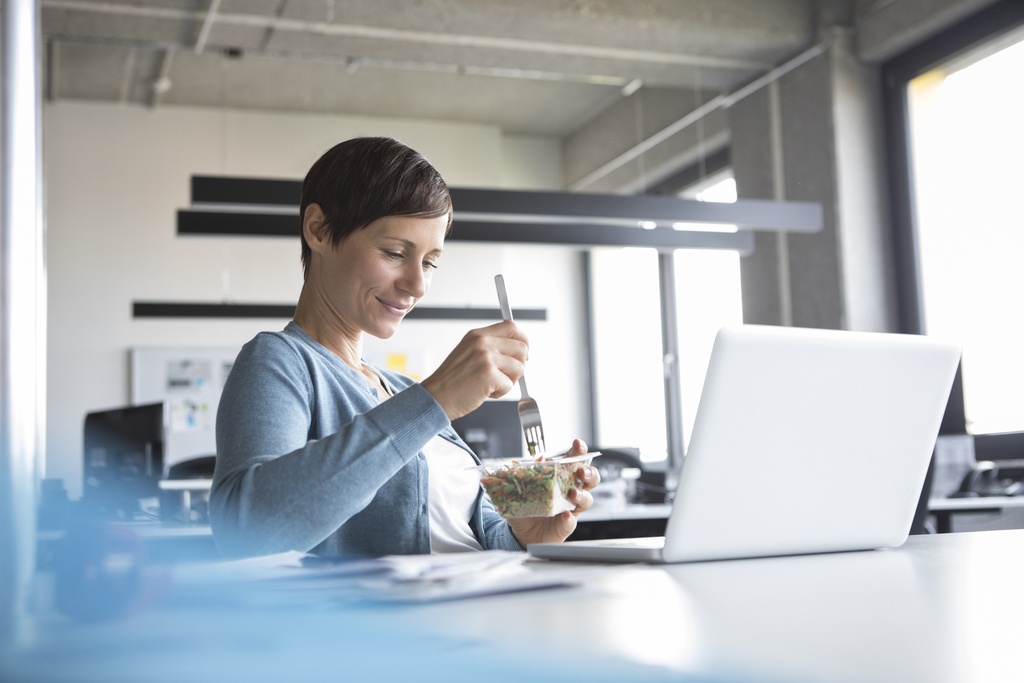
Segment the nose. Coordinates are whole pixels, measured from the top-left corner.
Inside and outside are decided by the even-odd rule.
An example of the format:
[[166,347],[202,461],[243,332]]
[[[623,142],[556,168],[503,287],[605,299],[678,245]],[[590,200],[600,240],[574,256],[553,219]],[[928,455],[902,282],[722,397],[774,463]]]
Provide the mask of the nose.
[[426,293],[429,287],[429,277],[418,261],[410,264],[403,269],[401,277],[397,284],[400,289],[417,299],[422,298]]

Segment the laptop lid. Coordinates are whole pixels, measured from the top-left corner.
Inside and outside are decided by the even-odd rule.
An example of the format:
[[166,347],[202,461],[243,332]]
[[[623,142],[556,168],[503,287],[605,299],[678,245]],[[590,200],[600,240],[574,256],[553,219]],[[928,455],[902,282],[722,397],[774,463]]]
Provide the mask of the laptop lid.
[[[745,325],[722,329],[716,338],[688,450],[677,487],[660,560],[674,562],[858,550],[900,545],[907,539],[959,358],[960,347],[921,336]],[[580,558],[573,555],[572,543],[531,545],[534,555],[570,559],[628,559],[613,555],[594,555],[595,540]],[[612,541],[611,553],[638,554],[620,540]]]

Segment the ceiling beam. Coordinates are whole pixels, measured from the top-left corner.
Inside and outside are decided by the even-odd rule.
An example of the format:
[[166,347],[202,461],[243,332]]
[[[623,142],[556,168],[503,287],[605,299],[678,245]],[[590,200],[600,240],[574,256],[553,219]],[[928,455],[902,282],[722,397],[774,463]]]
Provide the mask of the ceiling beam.
[[[400,29],[388,27],[306,20],[273,15],[220,13],[217,17],[218,24],[242,28],[270,29],[301,34],[314,34],[332,37],[344,37],[447,47],[499,50],[556,56],[607,59],[670,66],[692,66],[736,70],[764,70],[772,66],[760,60],[680,52],[673,52],[607,45],[593,45],[550,40],[538,40],[474,34]],[[78,0],[44,0],[43,7],[90,13],[142,18],[198,21],[205,15],[201,11],[166,7],[140,6]]]

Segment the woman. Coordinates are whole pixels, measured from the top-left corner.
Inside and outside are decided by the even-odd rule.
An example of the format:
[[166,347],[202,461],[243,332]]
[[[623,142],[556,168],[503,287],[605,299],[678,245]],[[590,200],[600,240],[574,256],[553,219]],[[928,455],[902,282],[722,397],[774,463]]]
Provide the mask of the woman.
[[[252,555],[298,550],[321,554],[370,556],[491,549],[520,550],[532,542],[564,540],[575,528],[577,514],[593,505],[590,490],[600,481],[596,468],[579,467],[575,510],[550,518],[503,520],[483,494],[475,472],[465,469],[480,462],[453,430],[450,421],[475,410],[485,399],[504,396],[521,377],[528,352],[527,337],[510,321],[470,331],[434,373],[419,384],[399,374],[372,367],[361,359],[363,333],[389,339],[405,316],[427,292],[452,222],[451,202],[445,181],[423,156],[389,138],[357,138],[332,147],[311,168],[303,183],[300,209],[304,281],[293,320],[280,332],[262,332],[242,348],[224,388],[217,416],[217,462],[209,505],[216,544],[227,556]],[[576,439],[568,454],[585,453],[585,443]]]

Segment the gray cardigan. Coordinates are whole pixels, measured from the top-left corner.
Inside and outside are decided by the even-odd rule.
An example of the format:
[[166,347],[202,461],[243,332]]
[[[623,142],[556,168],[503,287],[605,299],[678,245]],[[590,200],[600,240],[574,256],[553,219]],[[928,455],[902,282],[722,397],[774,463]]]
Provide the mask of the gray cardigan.
[[[380,370],[394,396],[381,404],[359,373],[310,337],[293,321],[280,332],[262,332],[242,348],[229,374],[218,409],[216,429],[217,460],[210,500],[210,517],[217,546],[225,556],[260,555],[299,549],[325,555],[374,556],[430,552],[427,461],[420,449],[437,434],[463,448],[479,461],[454,431],[443,409],[421,385],[397,373]],[[508,526],[481,492],[470,525],[484,549],[523,550]]]

